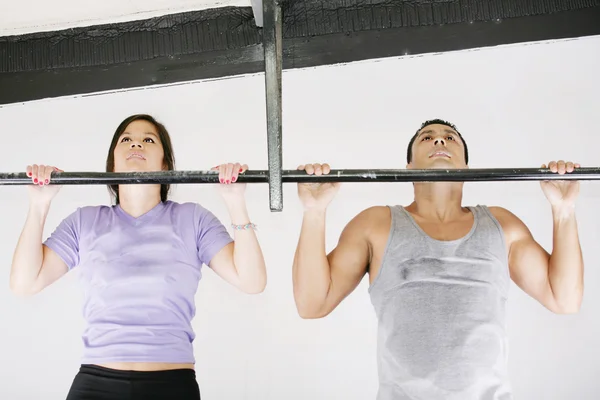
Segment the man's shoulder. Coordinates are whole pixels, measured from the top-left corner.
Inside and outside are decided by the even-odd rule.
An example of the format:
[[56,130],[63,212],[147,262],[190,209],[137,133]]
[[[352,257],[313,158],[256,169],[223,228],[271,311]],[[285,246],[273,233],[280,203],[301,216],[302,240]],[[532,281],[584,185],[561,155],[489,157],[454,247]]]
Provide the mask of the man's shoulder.
[[371,206],[357,214],[351,222],[354,228],[355,228],[368,236],[370,234],[378,231],[382,229],[388,231],[391,219],[391,211],[389,206]]
[[356,217],[362,220],[369,222],[375,223],[381,219],[389,219],[391,213],[389,206],[376,205],[378,206],[372,206],[361,211]]
[[497,206],[483,206],[488,209],[491,214],[496,218],[504,221],[509,222],[514,219],[518,217],[515,217],[517,216],[507,209],[503,207]]
[[486,206],[492,215],[499,223],[504,233],[506,234],[507,238],[518,238],[528,234],[528,228],[522,220],[509,210],[505,208],[497,206]]

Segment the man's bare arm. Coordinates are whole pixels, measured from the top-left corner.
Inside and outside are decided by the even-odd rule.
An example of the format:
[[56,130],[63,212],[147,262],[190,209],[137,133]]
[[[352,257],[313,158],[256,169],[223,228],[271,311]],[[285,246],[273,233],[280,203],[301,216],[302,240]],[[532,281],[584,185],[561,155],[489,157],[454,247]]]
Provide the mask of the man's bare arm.
[[335,249],[327,256],[325,248],[325,211],[306,211],[304,217],[300,237],[293,264],[293,273],[294,295],[299,315],[304,318],[321,318],[332,312],[339,304],[347,296],[356,288],[366,273],[371,258],[368,237],[369,227],[376,209],[372,207],[362,212],[349,222],[342,232],[340,239]]
[[553,249],[551,254],[542,248],[534,239],[530,231],[522,221],[510,212],[500,207],[489,208],[502,225],[508,240],[509,250],[509,266],[512,280],[525,292],[551,311],[557,313],[574,313],[578,311],[582,302],[583,290],[583,260],[579,240],[576,221],[574,212],[553,212]]

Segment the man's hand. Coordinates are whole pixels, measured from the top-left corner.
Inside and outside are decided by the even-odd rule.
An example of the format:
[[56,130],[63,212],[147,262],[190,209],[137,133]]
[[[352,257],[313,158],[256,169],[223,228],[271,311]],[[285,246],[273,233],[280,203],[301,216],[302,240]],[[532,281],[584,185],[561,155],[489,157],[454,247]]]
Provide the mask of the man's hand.
[[[337,182],[331,183],[298,183],[298,194],[305,210],[325,210],[339,189],[341,183]],[[327,164],[308,164],[306,165],[301,165],[296,169],[306,171],[307,174],[319,176],[323,174],[329,174],[330,170],[330,166]]]
[[[580,182],[577,180],[566,180],[564,181],[556,180],[550,181],[541,181],[541,186],[544,193],[553,208],[559,209],[568,208],[573,208],[577,197],[579,193]],[[546,167],[545,163],[542,168],[549,168],[553,173],[563,174],[573,172],[576,168],[580,168],[579,164],[571,162],[566,162],[561,160],[557,162],[551,161]]]

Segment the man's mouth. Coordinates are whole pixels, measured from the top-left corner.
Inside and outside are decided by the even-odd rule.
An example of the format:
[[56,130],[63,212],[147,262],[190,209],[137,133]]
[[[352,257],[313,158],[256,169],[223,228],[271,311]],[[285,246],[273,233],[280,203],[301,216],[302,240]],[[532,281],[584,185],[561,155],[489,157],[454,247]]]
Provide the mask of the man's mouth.
[[433,153],[432,153],[429,158],[440,157],[452,158],[448,152],[442,151],[437,151]]

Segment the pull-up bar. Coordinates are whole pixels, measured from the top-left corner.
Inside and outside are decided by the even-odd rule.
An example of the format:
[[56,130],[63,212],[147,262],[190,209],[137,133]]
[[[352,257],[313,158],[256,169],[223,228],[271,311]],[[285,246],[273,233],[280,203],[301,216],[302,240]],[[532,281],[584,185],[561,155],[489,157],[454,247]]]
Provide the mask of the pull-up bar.
[[[326,175],[308,175],[305,171],[293,170],[280,170],[281,182],[286,183],[348,182],[455,182],[484,181],[529,181],[552,180],[600,180],[600,168],[593,168],[577,168],[572,173],[560,174],[554,173],[544,168],[469,169],[437,169],[415,170],[377,169],[344,169],[332,170]],[[123,184],[192,184],[219,183],[219,176],[218,171],[157,171],[155,172],[136,172],[118,173],[96,172],[53,172],[50,184],[67,185],[87,185],[100,184],[104,185]],[[238,176],[238,183],[270,183],[270,172],[266,170],[250,170]],[[0,185],[32,185],[31,178],[24,173],[0,173]]]
[[[308,175],[305,171],[291,170],[282,170],[282,21],[281,0],[263,0],[263,16],[264,20],[263,39],[265,62],[265,85],[267,120],[268,170],[250,170],[238,176],[237,183],[267,183],[269,187],[270,205],[271,211],[279,211],[283,210],[282,183],[351,182],[453,182],[488,181],[531,181],[554,180],[600,180],[600,168],[578,168],[568,174],[557,174],[545,168],[466,169],[438,169],[416,170],[376,169],[348,169],[332,170],[326,175]],[[128,184],[188,184],[219,183],[219,175],[217,171],[159,171],[151,172],[108,173],[104,172],[53,172],[50,184],[67,185],[87,185],[98,184],[105,185]],[[24,173],[0,173],[0,185],[32,185],[31,178]]]

